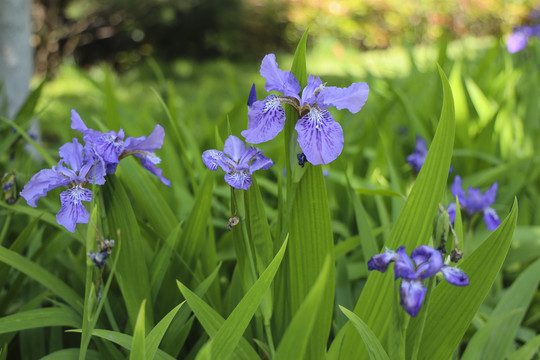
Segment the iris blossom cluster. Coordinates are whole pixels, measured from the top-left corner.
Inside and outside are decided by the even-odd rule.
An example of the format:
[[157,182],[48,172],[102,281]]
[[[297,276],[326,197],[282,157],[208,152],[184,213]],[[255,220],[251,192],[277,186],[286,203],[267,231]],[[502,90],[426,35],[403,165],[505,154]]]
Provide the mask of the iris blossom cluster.
[[275,164],[272,160],[262,155],[262,151],[250,146],[246,148],[245,144],[236,136],[230,135],[225,142],[223,151],[213,149],[205,151],[202,155],[203,162],[211,171],[216,171],[219,167],[226,172],[225,181],[234,188],[246,190],[250,188],[252,181],[252,174],[257,170],[267,170]]
[[260,73],[266,80],[265,91],[279,91],[282,95],[270,95],[261,101],[254,101],[252,94],[248,103],[248,129],[241,132],[247,142],[256,144],[268,141],[276,137],[282,130],[285,124],[286,116],[282,104],[288,104],[295,108],[299,115],[299,119],[295,126],[298,136],[298,142],[308,161],[314,165],[327,164],[336,159],[342,151],[344,139],[342,127],[333,118],[327,108],[334,106],[339,110],[346,109],[353,113],[358,113],[368,98],[369,88],[366,83],[354,83],[346,88],[339,88],[323,84],[320,78],[309,75],[306,88],[302,89],[299,82],[291,72],[280,70],[274,54],[267,54],[261,64]]
[[[491,206],[495,201],[498,188],[498,183],[495,183],[482,194],[479,188],[475,188],[469,187],[466,194],[462,187],[462,180],[460,176],[456,176],[451,187],[452,194],[459,200],[460,208],[462,209],[471,216],[482,211],[484,221],[488,230],[493,231],[500,225],[500,220],[495,210]],[[448,212],[451,222],[454,222],[456,211],[456,203],[450,203],[448,207]]]
[[150,136],[136,138],[130,137],[124,140],[124,134],[122,130],[117,133],[113,131],[102,133],[96,130],[88,129],[77,113],[72,109],[72,128],[82,132],[85,145],[80,144],[75,137],[72,142],[62,145],[59,149],[60,162],[51,169],[42,169],[32,177],[24,187],[20,194],[30,206],[37,207],[38,200],[52,190],[58,187],[69,187],[60,194],[61,208],[56,216],[57,222],[71,232],[75,231],[76,223],[89,223],[89,213],[83,205],[82,201],[92,201],[92,191],[87,188],[90,184],[103,185],[105,181],[105,176],[115,172],[120,159],[132,154],[140,158],[143,166],[156,176],[165,184],[170,186],[170,181],[163,177],[160,170],[156,166],[161,160],[154,154],[155,150],[160,149],[163,143],[164,131],[162,127],[157,124]]
[[402,278],[400,286],[400,304],[404,309],[408,313],[412,316],[416,316],[422,306],[427,290],[422,281],[427,279],[441,272],[447,281],[452,284],[458,286],[465,286],[469,284],[469,280],[466,274],[461,270],[455,267],[444,265],[441,253],[437,250],[425,245],[421,245],[411,252],[410,259],[405,251],[405,247],[401,246],[396,251],[387,249],[384,253],[373,256],[368,262],[368,270],[377,270],[383,273],[386,271],[390,263],[395,262],[394,271],[395,279]]

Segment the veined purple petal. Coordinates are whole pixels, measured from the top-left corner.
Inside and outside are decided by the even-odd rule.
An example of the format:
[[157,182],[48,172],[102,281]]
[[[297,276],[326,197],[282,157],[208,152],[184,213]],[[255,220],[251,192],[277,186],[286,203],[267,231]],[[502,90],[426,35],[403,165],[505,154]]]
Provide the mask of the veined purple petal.
[[416,271],[415,273],[417,278],[424,279],[428,278],[438,273],[443,265],[443,260],[441,255],[439,251],[429,246],[425,245],[419,245],[411,254],[411,258],[414,262],[416,266]]
[[453,267],[445,265],[441,268],[441,272],[442,272],[446,280],[450,283],[457,286],[464,286],[469,285],[469,280],[467,276],[462,270],[455,267]]
[[278,68],[278,65],[274,54],[268,54],[263,59],[261,64],[260,73],[266,80],[265,89],[267,91],[278,91],[282,93],[286,96],[290,96],[299,99],[298,93],[302,90],[298,81],[291,72],[282,70]]
[[377,270],[383,273],[386,271],[389,264],[399,259],[399,257],[395,251],[387,249],[381,254],[375,255],[371,257],[371,258],[368,262],[368,270]]
[[255,101],[257,101],[256,91],[256,87],[255,84],[253,84],[249,95],[247,103],[248,109],[249,110]]
[[247,166],[240,166],[230,173],[226,174],[224,178],[227,183],[232,187],[238,189],[248,190],[250,187],[252,182],[252,178],[250,174],[249,175],[249,170]]
[[73,141],[67,143],[63,145],[59,148],[59,154],[61,161],[72,169],[77,172],[81,169],[83,162],[83,156],[82,152],[84,147],[80,144],[79,144],[77,139],[73,137]]
[[247,142],[256,144],[268,141],[276,137],[279,132],[281,132],[284,126],[286,115],[278,96],[270,95],[263,101],[255,101],[248,113],[249,122],[248,123],[248,129],[241,132]]
[[369,93],[369,86],[365,83],[359,82],[351,84],[348,88],[330,87],[324,87],[320,90],[319,101],[319,105],[323,105],[325,107],[335,106],[338,110],[347,109],[353,113],[357,113],[364,105],[367,100]]
[[417,278],[413,264],[409,257],[406,253],[404,245],[397,249],[397,253],[399,257],[395,262],[394,269],[395,279],[401,277],[405,279],[415,279]]
[[402,279],[400,287],[400,303],[404,310],[412,316],[416,316],[420,309],[423,303],[427,290],[427,288],[423,285],[421,281],[417,280]]
[[92,193],[91,190],[84,188],[78,185],[65,191],[60,194],[61,204],[61,208],[56,217],[58,224],[63,225],[69,232],[74,232],[77,223],[89,223],[89,214],[82,203],[82,201],[91,201],[92,197]]
[[321,110],[317,108],[313,108],[295,124],[295,128],[298,133],[298,142],[307,159],[311,164],[316,165],[327,164],[336,159],[342,153],[344,139],[343,135],[343,131],[339,123],[335,122],[329,112],[325,110]]
[[322,82],[320,77],[315,78],[313,75],[309,75],[308,79],[307,86],[303,89],[302,94],[300,106],[304,106],[306,104],[313,104],[317,102],[317,98],[318,92],[322,87]]
[[456,175],[453,183],[451,186],[451,191],[453,195],[459,199],[460,205],[460,206],[465,207],[466,201],[466,196],[465,192],[462,188],[462,180],[460,176]]
[[249,173],[252,174],[256,171],[261,169],[263,170],[267,170],[271,168],[274,164],[274,162],[270,159],[264,156],[259,152],[254,161],[250,164],[249,169]]
[[143,153],[139,153],[133,154],[137,157],[141,159],[141,163],[143,167],[159,178],[162,183],[170,187],[172,182],[166,178],[162,174],[162,169],[158,168],[156,165],[160,163],[161,159],[152,152],[147,151]]
[[492,205],[495,201],[498,188],[498,184],[496,181],[483,195],[483,203],[484,207],[488,207]]
[[483,218],[486,225],[486,228],[491,231],[494,231],[500,224],[501,223],[499,218],[496,212],[493,208],[489,207],[483,210]]
[[94,150],[106,163],[120,163],[118,158],[124,150],[124,143],[122,139],[119,134],[113,131],[110,131],[98,137],[93,138],[93,142]]
[[223,152],[213,149],[209,150],[203,151],[202,158],[203,162],[210,170],[215,171],[220,167],[226,172],[230,172],[233,168],[224,160],[224,156]]
[[245,154],[247,150],[245,145],[243,141],[242,141],[237,137],[231,134],[226,140],[224,144],[224,154],[228,155],[232,160],[238,163]]
[[161,125],[157,124],[154,128],[152,132],[148,137],[142,136],[137,138],[129,137],[125,140],[124,145],[125,151],[133,151],[137,150],[144,151],[153,152],[158,149],[161,149],[164,139],[165,133],[164,129]]
[[450,222],[453,224],[455,222],[455,218],[457,211],[457,204],[454,202],[453,202],[449,204],[447,208],[447,212],[449,216]]
[[73,109],[71,111],[71,121],[72,121],[71,125],[71,129],[82,132],[84,132],[88,129],[78,113]]
[[37,205],[39,198],[45,196],[51,190],[60,186],[66,186],[69,184],[70,180],[52,169],[42,169],[32,177],[24,187],[20,194],[24,198],[25,198],[28,204],[33,207],[37,207]]

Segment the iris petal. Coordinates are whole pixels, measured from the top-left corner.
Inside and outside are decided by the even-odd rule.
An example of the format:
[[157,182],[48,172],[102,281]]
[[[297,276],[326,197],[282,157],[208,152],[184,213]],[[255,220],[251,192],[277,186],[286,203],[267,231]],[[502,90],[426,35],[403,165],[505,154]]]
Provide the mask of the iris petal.
[[129,137],[125,140],[124,145],[126,151],[132,151],[136,150],[153,152],[158,149],[161,149],[164,139],[165,133],[164,129],[161,125],[157,124],[154,128],[152,132],[148,137],[142,136],[137,138]]
[[71,111],[71,121],[72,121],[71,125],[71,129],[81,132],[85,132],[88,128],[87,127],[78,113],[73,109]]
[[455,197],[459,198],[460,206],[465,207],[466,207],[466,196],[465,192],[462,188],[462,181],[461,177],[457,175],[458,176],[455,176],[453,184],[451,186],[451,191],[454,196]]
[[166,178],[162,175],[162,170],[155,165],[160,163],[161,159],[151,152],[146,152],[142,154],[136,152],[135,156],[141,159],[141,165],[146,169],[159,178],[161,182],[167,186],[171,187],[171,181]]
[[246,147],[244,143],[237,137],[231,134],[226,140],[224,144],[224,154],[228,155],[234,162],[238,163],[243,156],[246,152]]
[[299,99],[298,94],[300,93],[301,89],[300,85],[298,81],[291,72],[279,69],[277,64],[275,54],[268,54],[263,59],[261,64],[260,73],[266,80],[265,89],[267,91],[278,91],[282,93],[286,96],[290,96]]
[[420,309],[423,303],[427,290],[427,288],[423,285],[421,281],[404,279],[401,281],[400,292],[400,303],[404,310],[412,316],[416,316]]
[[77,139],[73,137],[73,141],[67,143],[63,145],[59,148],[59,154],[62,162],[63,162],[76,172],[80,170],[82,166],[83,162],[83,155],[82,157],[83,145],[79,144]]
[[352,83],[348,88],[330,87],[323,87],[320,92],[319,100],[319,105],[323,105],[325,107],[335,106],[338,110],[347,109],[352,113],[356,113],[361,110],[367,100],[369,93],[369,87],[365,82]]
[[246,142],[255,144],[268,141],[276,137],[282,130],[284,126],[286,117],[285,112],[278,97],[270,94],[264,101],[258,101],[254,102],[251,108],[248,112],[248,116],[249,120],[248,125],[248,129],[241,132],[242,136],[246,139]]
[[483,218],[485,223],[488,230],[493,231],[501,224],[500,220],[496,212],[493,208],[489,207],[483,210]]
[[441,271],[448,282],[456,286],[465,286],[469,285],[469,280],[467,276],[462,270],[455,267],[447,266],[446,265],[441,268]]
[[238,169],[238,168],[230,173],[225,175],[225,181],[232,187],[238,189],[248,190],[250,187],[252,182],[252,178],[249,172],[247,167],[243,169]]
[[384,273],[386,271],[389,264],[399,259],[399,257],[396,252],[392,250],[386,249],[384,253],[373,256],[368,262],[368,270],[377,270]]
[[411,258],[414,262],[416,266],[416,277],[421,279],[425,279],[430,277],[434,275],[440,271],[443,264],[441,253],[437,250],[429,246],[425,245],[419,245],[411,254]]
[[33,207],[37,207],[37,205],[39,198],[45,196],[51,190],[60,186],[67,186],[70,180],[61,175],[52,169],[42,169],[32,177],[24,187],[20,194],[24,198],[25,198],[28,204]]
[[400,277],[407,279],[416,279],[415,269],[411,260],[406,253],[404,245],[397,249],[397,253],[400,258],[395,262],[394,269],[394,273],[396,279]]
[[71,232],[74,232],[77,223],[89,223],[89,214],[82,203],[82,201],[91,201],[92,197],[92,191],[77,185],[74,187],[65,191],[60,194],[61,204],[61,208],[56,217],[57,222]]
[[296,123],[295,128],[298,133],[298,142],[308,161],[314,165],[327,164],[336,159],[342,151],[344,138],[342,129],[339,123],[335,122],[328,111],[312,108],[310,112],[304,116]]

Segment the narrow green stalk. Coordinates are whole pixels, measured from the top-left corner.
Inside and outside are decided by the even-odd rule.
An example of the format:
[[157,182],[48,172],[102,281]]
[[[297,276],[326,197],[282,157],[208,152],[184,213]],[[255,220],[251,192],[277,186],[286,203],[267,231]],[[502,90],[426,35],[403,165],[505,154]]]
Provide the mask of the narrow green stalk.
[[2,231],[0,234],[0,245],[2,245],[5,237],[13,216],[11,212],[6,216],[6,220],[2,229]]
[[[241,227],[242,235],[248,258],[248,261],[250,265],[250,269],[252,277],[252,283],[256,282],[258,278],[256,268],[253,252],[251,244],[249,240],[249,235],[247,229],[245,214],[244,191],[236,191],[232,188],[232,192],[233,206],[234,208],[233,213],[236,213],[239,218],[240,225]],[[271,357],[273,357],[275,352],[275,348],[272,335],[271,326],[270,322],[265,320],[264,323],[264,328],[267,334],[267,339],[271,354]],[[259,329],[259,326],[256,327]]]

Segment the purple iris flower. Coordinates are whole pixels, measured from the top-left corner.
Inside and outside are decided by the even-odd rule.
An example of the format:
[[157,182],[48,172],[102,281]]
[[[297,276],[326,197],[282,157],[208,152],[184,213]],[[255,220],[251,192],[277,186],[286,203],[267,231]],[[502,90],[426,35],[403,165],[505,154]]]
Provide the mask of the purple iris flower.
[[153,132],[147,137],[143,136],[138,138],[130,137],[124,140],[124,132],[121,128],[119,132],[111,131],[104,133],[88,128],[82,120],[79,114],[73,109],[71,115],[72,124],[71,125],[72,129],[82,132],[85,143],[85,153],[91,154],[96,159],[102,160],[105,164],[107,175],[114,174],[117,166],[122,158],[130,155],[134,155],[140,159],[142,166],[159,178],[163,184],[170,186],[170,181],[162,176],[162,170],[155,166],[162,161],[154,152],[162,147],[165,134],[163,127],[159,125],[155,126]]
[[416,316],[422,306],[427,290],[422,281],[435,275],[440,272],[442,272],[446,280],[450,283],[457,286],[465,286],[469,284],[468,276],[461,270],[457,268],[444,265],[441,253],[437,250],[425,245],[421,245],[412,252],[410,257],[406,254],[404,246],[398,247],[397,252],[388,249],[383,253],[372,257],[368,262],[368,270],[377,270],[384,273],[391,262],[395,262],[394,271],[395,279],[402,278],[400,289],[400,304],[404,309],[408,313],[412,316]]
[[64,191],[60,194],[61,208],[56,217],[57,222],[71,232],[74,232],[77,223],[89,223],[89,214],[82,203],[82,201],[91,201],[92,197],[92,191],[86,188],[89,184],[94,183],[102,186],[105,182],[105,170],[103,162],[99,161],[95,161],[93,157],[83,153],[83,147],[74,137],[73,142],[65,144],[59,148],[60,162],[51,169],[44,169],[35,174],[24,187],[20,194],[23,197],[27,200],[28,205],[36,207],[40,197],[46,196],[47,192],[61,186],[67,186],[70,188]]
[[223,151],[213,150],[206,150],[202,155],[202,159],[204,163],[210,170],[215,171],[219,167],[226,172],[225,181],[234,188],[247,190],[251,186],[252,180],[251,175],[258,169],[266,170],[270,168],[275,164],[272,160],[262,155],[262,150],[257,149],[250,146],[247,149],[245,145],[237,136],[230,135],[225,142]]
[[534,36],[540,39],[540,23],[538,24],[530,25],[526,25],[514,28],[513,33],[508,37],[507,42],[507,49],[509,53],[515,53],[523,50],[527,45],[529,38]]
[[284,95],[270,95],[263,100],[253,102],[248,112],[248,129],[241,132],[248,143],[259,143],[271,140],[283,129],[286,117],[282,104],[289,104],[296,109],[300,117],[295,126],[298,136],[298,142],[308,161],[314,165],[327,164],[336,159],[342,151],[344,139],[342,127],[333,118],[327,108],[334,106],[339,110],[346,109],[353,113],[358,113],[368,98],[369,88],[366,83],[354,83],[347,88],[328,87],[323,84],[320,78],[309,74],[307,86],[303,90],[294,75],[290,72],[279,69],[274,54],[267,54],[261,64],[260,74],[266,79],[265,91],[278,91]]
[[[451,187],[452,194],[459,199],[461,209],[465,210],[471,216],[482,211],[484,221],[488,230],[493,231],[500,225],[500,220],[495,210],[490,207],[495,201],[498,187],[498,183],[494,183],[491,187],[482,194],[479,188],[475,188],[469,187],[466,194],[462,187],[462,180],[460,176],[456,176]],[[450,217],[451,222],[454,222],[456,211],[456,203],[450,203],[447,210]]]

